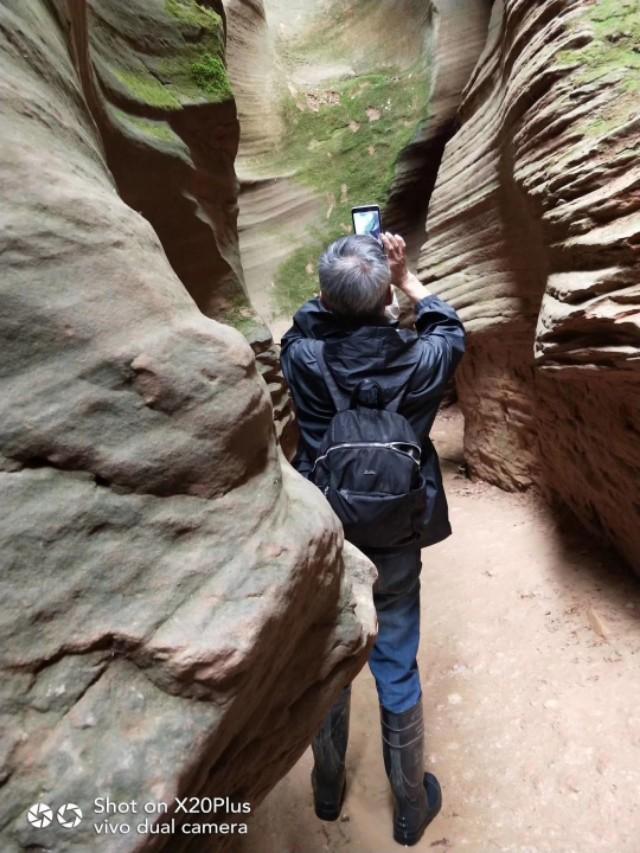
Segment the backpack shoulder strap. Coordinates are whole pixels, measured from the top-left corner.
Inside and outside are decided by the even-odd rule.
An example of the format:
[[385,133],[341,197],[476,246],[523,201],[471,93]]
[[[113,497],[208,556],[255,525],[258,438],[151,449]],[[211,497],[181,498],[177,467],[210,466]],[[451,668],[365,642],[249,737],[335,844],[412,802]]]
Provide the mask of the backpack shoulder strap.
[[392,399],[384,405],[384,410],[397,413],[402,402],[404,397],[404,388]]
[[406,394],[411,388],[411,383],[418,366],[417,362],[408,382],[393,399],[386,404],[384,408],[389,411],[398,413],[401,405],[404,400]]
[[[339,388],[327,364],[324,351],[324,343],[316,352],[317,359],[322,371],[322,374],[337,412],[344,411],[351,407],[351,396]],[[384,405],[384,410],[397,413],[405,395],[405,389],[402,389],[397,395]]]
[[322,371],[323,380],[324,379],[337,412],[341,412],[350,408],[350,396],[344,392],[338,387],[325,359],[324,344],[318,348],[316,355],[317,359]]

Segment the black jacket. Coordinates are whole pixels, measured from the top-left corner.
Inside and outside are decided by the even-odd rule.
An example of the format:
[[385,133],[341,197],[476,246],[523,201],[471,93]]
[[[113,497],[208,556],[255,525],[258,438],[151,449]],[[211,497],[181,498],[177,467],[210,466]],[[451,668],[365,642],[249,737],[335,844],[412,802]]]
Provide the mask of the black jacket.
[[428,515],[420,545],[424,546],[443,540],[451,531],[437,454],[428,436],[446,386],[464,352],[465,336],[463,325],[454,309],[437,296],[427,296],[416,305],[416,332],[402,329],[383,318],[362,324],[342,318],[325,308],[318,298],[310,300],[295,314],[293,326],[283,337],[281,358],[282,368],[295,403],[301,435],[300,445],[293,464],[299,472],[308,477],[324,434],[335,411],[317,356],[318,349],[324,346],[325,360],[338,386],[349,394],[363,378],[375,380],[380,386],[386,403],[402,392],[403,400],[399,410],[410,422],[423,446],[423,473],[426,483]]

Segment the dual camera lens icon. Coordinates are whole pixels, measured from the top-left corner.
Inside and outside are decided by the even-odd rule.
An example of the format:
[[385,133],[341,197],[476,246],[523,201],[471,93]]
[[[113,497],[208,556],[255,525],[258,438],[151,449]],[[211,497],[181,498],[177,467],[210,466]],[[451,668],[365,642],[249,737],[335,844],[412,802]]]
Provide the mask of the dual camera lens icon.
[[[51,825],[53,821],[53,809],[48,805],[44,803],[36,803],[27,811],[27,820],[30,825],[37,829],[44,829]],[[78,826],[82,820],[83,814],[79,806],[73,803],[68,803],[59,807],[56,813],[56,818],[59,825],[66,829],[72,829]]]

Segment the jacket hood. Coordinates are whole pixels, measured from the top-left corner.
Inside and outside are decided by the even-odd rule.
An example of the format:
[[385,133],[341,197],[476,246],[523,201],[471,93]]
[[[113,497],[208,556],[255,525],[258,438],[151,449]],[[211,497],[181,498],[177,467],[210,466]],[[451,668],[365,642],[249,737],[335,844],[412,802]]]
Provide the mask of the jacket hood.
[[368,320],[364,322],[341,317],[325,308],[319,299],[313,299],[304,305],[297,313],[294,319],[296,324],[306,336],[324,341],[324,352],[325,360],[338,386],[350,394],[360,381],[374,374],[380,381],[385,401],[390,400],[407,386],[416,367],[416,360],[413,348],[419,337],[415,332],[399,328],[397,322],[390,322],[384,318]]

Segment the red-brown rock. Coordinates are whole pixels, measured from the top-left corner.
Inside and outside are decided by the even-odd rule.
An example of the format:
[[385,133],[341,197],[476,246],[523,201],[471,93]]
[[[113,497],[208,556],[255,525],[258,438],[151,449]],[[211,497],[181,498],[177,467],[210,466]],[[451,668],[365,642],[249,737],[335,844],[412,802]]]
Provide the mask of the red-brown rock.
[[462,127],[447,146],[430,208],[427,240],[421,252],[420,276],[459,309],[470,333],[470,350],[458,375],[458,388],[466,419],[466,455],[473,473],[507,488],[524,488],[535,482],[571,508],[585,524],[610,539],[640,571],[640,442],[640,297],[637,290],[640,244],[640,175],[637,164],[640,123],[637,97],[638,67],[632,48],[637,41],[636,4],[558,0],[541,4],[518,0],[494,3],[488,43],[468,85],[460,111]]

